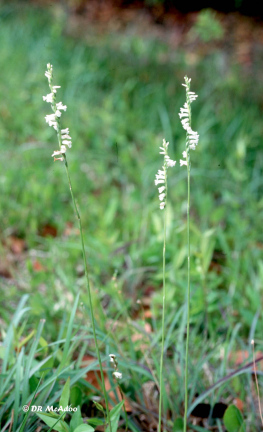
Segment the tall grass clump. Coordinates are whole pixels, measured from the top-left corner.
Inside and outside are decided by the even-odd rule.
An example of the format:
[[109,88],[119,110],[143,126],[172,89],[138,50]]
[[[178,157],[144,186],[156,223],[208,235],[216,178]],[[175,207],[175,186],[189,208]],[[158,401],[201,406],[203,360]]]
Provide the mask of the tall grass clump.
[[71,148],[72,143],[68,128],[64,129],[61,128],[61,111],[66,111],[67,106],[62,104],[62,102],[56,102],[57,90],[60,86],[53,85],[53,68],[51,64],[47,64],[47,71],[44,73],[48,80],[49,86],[51,93],[47,94],[47,96],[43,96],[43,100],[51,104],[51,106],[53,113],[45,116],[45,118],[48,125],[54,128],[57,134],[59,149],[53,152],[52,157],[54,157],[54,161],[59,161],[63,162],[65,167],[74,209],[78,222],[81,242],[83,258],[85,270],[86,284],[89,303],[91,320],[94,340],[96,349],[96,354],[98,358],[102,385],[106,408],[107,423],[108,423],[111,432],[112,432],[109,409],[108,399],[106,390],[101,358],[97,340],[94,315],[92,300],[92,296],[90,284],[88,267],[83,234],[82,224],[80,214],[78,210],[72,187],[66,154],[67,148]]
[[188,395],[188,366],[189,344],[190,322],[190,177],[191,169],[190,150],[195,150],[198,143],[199,137],[198,133],[192,130],[191,125],[191,103],[198,97],[195,93],[190,91],[190,84],[191,80],[186,76],[184,85],[186,89],[186,101],[184,105],[180,110],[179,116],[183,127],[186,131],[186,149],[183,153],[183,160],[180,160],[180,166],[187,166],[187,245],[188,255],[187,259],[188,265],[187,272],[188,276],[187,287],[186,306],[187,310],[186,315],[186,336],[185,359],[185,396],[184,419],[184,432],[186,432],[187,428]]

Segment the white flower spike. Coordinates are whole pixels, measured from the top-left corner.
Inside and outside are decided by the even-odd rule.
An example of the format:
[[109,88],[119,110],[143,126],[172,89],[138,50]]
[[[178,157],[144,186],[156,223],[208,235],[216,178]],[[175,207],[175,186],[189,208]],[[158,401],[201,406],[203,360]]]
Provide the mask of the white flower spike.
[[[60,125],[61,111],[66,111],[67,107],[60,102],[56,103],[56,96],[57,90],[60,86],[52,86],[53,76],[53,68],[51,64],[47,64],[47,70],[44,75],[47,77],[51,93],[50,93],[45,96],[43,96],[43,100],[50,104],[54,114],[49,114],[44,117],[49,126],[54,128],[57,132],[59,144],[60,149],[58,151],[54,151],[52,155],[54,158],[54,161],[58,160],[63,161],[65,160],[65,155],[67,147],[71,149],[72,143],[71,138],[69,134],[69,128],[61,129]],[[54,157],[60,154],[63,157],[56,158]]]
[[163,146],[159,148],[161,149],[160,154],[164,155],[164,164],[162,168],[162,170],[158,170],[158,172],[155,177],[155,185],[164,184],[163,186],[159,187],[158,188],[160,204],[160,208],[161,210],[165,208],[166,203],[167,181],[167,171],[169,167],[171,167],[175,166],[176,162],[176,161],[171,160],[168,154],[168,148],[169,142],[166,142],[164,138],[163,141]]
[[186,102],[180,110],[179,116],[181,120],[181,124],[186,131],[186,151],[183,152],[183,158],[187,160],[180,160],[180,166],[186,165],[190,167],[190,150],[194,150],[198,144],[199,138],[199,134],[191,129],[191,103],[196,100],[197,96],[194,92],[190,91],[190,85],[191,79],[185,76],[185,84],[181,84],[186,88]]

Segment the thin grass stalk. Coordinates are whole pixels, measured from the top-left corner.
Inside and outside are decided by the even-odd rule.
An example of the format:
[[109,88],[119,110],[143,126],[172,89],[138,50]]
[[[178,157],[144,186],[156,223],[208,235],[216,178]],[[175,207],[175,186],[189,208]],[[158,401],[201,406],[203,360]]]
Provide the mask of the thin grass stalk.
[[188,267],[187,269],[188,273],[187,294],[186,298],[187,306],[187,317],[186,336],[185,359],[185,401],[184,422],[184,432],[186,432],[187,428],[187,422],[188,400],[188,367],[189,359],[188,361],[189,350],[189,346],[190,324],[190,164],[187,155],[187,239],[188,261]]
[[107,394],[106,390],[103,370],[102,363],[97,340],[95,322],[92,300],[88,268],[84,242],[82,224],[80,214],[77,207],[72,187],[71,180],[68,167],[68,163],[66,158],[66,154],[64,155],[65,163],[65,167],[69,184],[69,187],[75,212],[78,222],[80,234],[82,250],[85,272],[87,290],[90,309],[91,318],[93,334],[96,349],[96,353],[98,358],[101,378],[104,397],[106,406],[106,410],[107,420],[109,424],[110,431],[112,431],[110,419],[109,407]]
[[124,394],[118,382],[118,386],[121,396],[121,398],[123,402],[123,409],[125,416],[125,432],[128,432],[128,416],[125,404]]
[[[163,365],[164,352],[165,330],[164,332],[165,324],[165,319],[166,297],[166,279],[165,275],[166,267],[166,225],[167,217],[166,204],[164,210],[163,245],[163,292],[162,315],[162,337],[161,346],[160,369],[160,376],[159,380],[160,384],[160,388],[159,409],[159,418],[158,431],[161,432],[162,416],[163,394]],[[166,170],[164,170],[165,174],[165,182],[166,198],[167,202],[167,192],[168,194],[167,185],[167,175]]]
[[259,387],[258,383],[257,372],[255,358],[254,340],[252,340],[251,343],[252,347],[253,359],[253,367],[255,378],[257,394],[258,404],[259,411],[262,427],[263,425],[263,419],[261,406],[260,397]]

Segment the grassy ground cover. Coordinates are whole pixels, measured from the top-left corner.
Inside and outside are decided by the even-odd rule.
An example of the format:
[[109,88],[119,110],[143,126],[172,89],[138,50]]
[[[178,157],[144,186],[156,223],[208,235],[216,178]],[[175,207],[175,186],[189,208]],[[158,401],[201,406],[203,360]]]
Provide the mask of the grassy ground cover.
[[[83,358],[94,354],[78,232],[65,176],[60,165],[53,162],[51,154],[57,147],[53,132],[44,122],[47,107],[42,98],[48,91],[44,73],[48,62],[53,63],[56,83],[62,86],[58,98],[69,107],[64,117],[73,139],[73,146],[69,154],[73,185],[82,217],[94,296],[98,334],[104,354],[113,352],[119,355],[119,367],[123,374],[122,387],[130,401],[129,428],[134,431],[147,430],[155,424],[158,405],[156,397],[150,404],[145,385],[158,379],[162,293],[162,218],[153,179],[159,166],[158,149],[164,136],[170,143],[170,157],[178,161],[184,149],[184,134],[178,118],[179,108],[184,104],[183,76],[191,76],[198,99],[193,108],[193,128],[200,133],[200,144],[192,156],[192,205],[191,209],[192,279],[190,362],[190,387],[191,403],[197,395],[205,395],[203,401],[213,404],[222,400],[227,404],[238,398],[244,402],[244,414],[250,431],[258,430],[255,395],[250,373],[241,374],[205,394],[209,387],[238,367],[233,357],[247,351],[251,361],[250,339],[255,338],[257,350],[261,348],[263,327],[261,314],[263,269],[262,240],[262,168],[263,162],[261,104],[262,84],[227,62],[224,52],[218,50],[193,62],[190,53],[172,50],[169,46],[149,37],[143,39],[125,32],[81,39],[66,34],[66,17],[61,12],[36,8],[5,6],[0,12],[0,67],[1,237],[1,325],[3,338],[9,334],[10,347],[0,351],[4,366],[3,380],[13,371],[1,395],[0,415],[2,428],[11,418],[12,408],[25,401],[34,390],[44,364],[43,401],[58,400],[65,380],[70,375],[72,382],[71,402],[82,406],[82,416],[95,416],[92,401],[99,390],[91,379],[87,381],[81,366]],[[166,269],[168,293],[168,303],[165,363],[167,430],[179,430],[179,419],[183,412],[184,307],[187,276],[186,259],[186,172],[177,167],[169,180]],[[29,362],[32,367],[28,391],[20,400],[18,371]],[[18,428],[24,413],[20,412],[13,422]],[[33,416],[27,430],[34,430],[37,418]],[[77,307],[78,291],[82,299]],[[71,312],[75,301],[76,314]]]

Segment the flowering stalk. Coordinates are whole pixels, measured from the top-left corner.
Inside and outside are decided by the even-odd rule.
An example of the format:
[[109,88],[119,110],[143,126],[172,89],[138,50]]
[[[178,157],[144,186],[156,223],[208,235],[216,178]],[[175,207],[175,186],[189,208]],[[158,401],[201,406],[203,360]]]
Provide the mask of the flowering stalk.
[[166,237],[166,214],[167,194],[168,190],[167,183],[167,172],[169,167],[175,167],[176,161],[171,160],[168,154],[168,147],[169,143],[163,140],[163,147],[160,147],[161,151],[160,154],[164,155],[164,164],[161,171],[160,169],[156,175],[155,185],[163,184],[158,188],[160,204],[160,209],[163,210],[164,208],[164,225],[163,258],[163,290],[162,325],[162,340],[161,347],[160,370],[160,386],[159,409],[159,418],[158,431],[161,432],[162,407],[163,401],[163,368],[164,346],[164,337],[165,317],[166,295],[165,263]]
[[188,359],[189,347],[190,313],[190,172],[191,168],[190,159],[190,149],[195,150],[198,143],[199,137],[198,133],[193,131],[191,127],[191,103],[198,97],[195,93],[190,91],[190,85],[191,79],[185,76],[185,84],[181,84],[186,87],[186,102],[180,110],[179,116],[183,127],[186,131],[186,151],[183,152],[183,160],[180,160],[180,166],[187,165],[187,185],[188,183],[187,191],[187,234],[188,256],[188,272],[187,303],[187,326],[186,339],[185,362],[185,401],[184,424],[184,432],[186,432],[187,428],[188,395]]
[[125,405],[124,395],[122,389],[120,385],[120,381],[122,378],[122,373],[118,371],[118,362],[115,354],[109,354],[110,360],[110,361],[113,365],[114,369],[114,371],[112,374],[115,379],[116,379],[117,383],[121,396],[123,403],[123,408],[125,415],[125,421],[126,425],[125,430],[127,432],[128,430],[128,417]]
[[75,212],[78,221],[80,234],[83,258],[84,263],[86,280],[88,296],[94,340],[96,349],[96,353],[98,358],[101,378],[106,407],[107,421],[111,432],[112,432],[112,428],[110,418],[108,399],[106,390],[103,370],[96,333],[94,313],[93,309],[89,277],[88,268],[83,235],[82,223],[73,192],[66,156],[67,147],[71,147],[72,143],[68,128],[64,129],[61,129],[61,110],[67,111],[67,106],[62,104],[62,102],[56,103],[56,96],[57,90],[61,86],[53,86],[53,66],[48,63],[45,75],[47,77],[51,93],[46,96],[43,96],[43,100],[51,104],[53,114],[47,115],[45,118],[47,123],[54,128],[57,133],[59,146],[59,150],[55,150],[52,155],[54,158],[54,162],[58,160],[64,162],[68,179],[70,191]]

